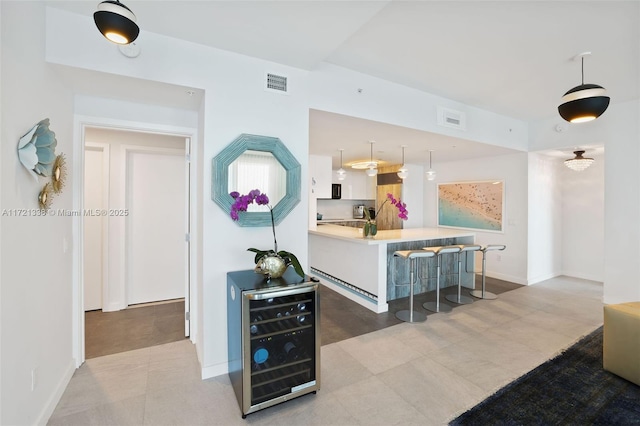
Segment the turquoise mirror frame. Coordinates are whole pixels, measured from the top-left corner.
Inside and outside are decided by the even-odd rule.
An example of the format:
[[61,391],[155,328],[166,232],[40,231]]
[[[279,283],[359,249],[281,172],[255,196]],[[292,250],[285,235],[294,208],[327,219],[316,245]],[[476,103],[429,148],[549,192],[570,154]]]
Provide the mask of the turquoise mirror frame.
[[[228,174],[229,166],[241,155],[248,150],[270,152],[280,163],[286,171],[286,192],[284,196],[273,208],[273,217],[276,225],[280,223],[293,209],[300,202],[301,180],[301,166],[279,138],[247,134],[242,134],[212,159],[212,200],[216,203],[229,215],[234,199],[229,195],[228,184]],[[244,227],[256,227],[271,226],[271,217],[269,212],[241,212],[237,223]]]

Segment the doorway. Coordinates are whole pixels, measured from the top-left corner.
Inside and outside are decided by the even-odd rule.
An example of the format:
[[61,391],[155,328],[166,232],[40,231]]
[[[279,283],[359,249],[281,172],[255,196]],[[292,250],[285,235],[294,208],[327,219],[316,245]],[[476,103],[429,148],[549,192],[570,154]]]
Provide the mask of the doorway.
[[85,354],[87,358],[175,341],[189,336],[189,294],[190,246],[189,242],[190,222],[190,171],[189,156],[191,138],[183,135],[99,127],[84,127],[84,203],[82,211],[83,227],[83,300]]

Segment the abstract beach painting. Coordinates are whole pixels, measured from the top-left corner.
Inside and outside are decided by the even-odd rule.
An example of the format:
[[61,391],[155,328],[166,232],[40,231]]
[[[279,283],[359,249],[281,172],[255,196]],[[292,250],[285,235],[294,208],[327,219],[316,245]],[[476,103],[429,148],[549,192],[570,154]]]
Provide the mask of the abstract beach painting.
[[494,232],[503,232],[504,194],[504,181],[483,181],[477,182],[446,183],[438,185],[438,226],[472,229]]

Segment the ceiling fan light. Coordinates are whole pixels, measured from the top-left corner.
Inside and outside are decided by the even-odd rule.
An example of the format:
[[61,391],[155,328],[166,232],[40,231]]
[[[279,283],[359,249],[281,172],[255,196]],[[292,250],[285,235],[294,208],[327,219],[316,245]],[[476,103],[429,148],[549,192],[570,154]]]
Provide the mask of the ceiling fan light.
[[128,44],[133,42],[139,35],[139,28],[136,22],[136,16],[128,7],[116,0],[106,0],[99,4],[97,10],[94,14],[94,22],[101,33],[109,40],[117,44]]

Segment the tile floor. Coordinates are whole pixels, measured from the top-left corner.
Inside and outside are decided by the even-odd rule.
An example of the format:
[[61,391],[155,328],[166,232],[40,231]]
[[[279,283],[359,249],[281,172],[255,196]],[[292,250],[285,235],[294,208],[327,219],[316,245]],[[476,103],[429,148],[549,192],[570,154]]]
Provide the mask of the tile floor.
[[243,421],[227,375],[201,381],[194,346],[187,340],[91,359],[77,370],[50,420],[49,425],[80,425],[99,424],[122,425],[244,425],[248,424],[387,425],[442,425],[477,404],[496,390],[550,358],[602,324],[602,283],[566,277],[559,277],[531,286],[523,287],[501,294],[497,300],[480,300],[470,305],[458,306],[451,313],[430,315],[424,324],[401,324],[322,346],[321,390],[250,415]]

